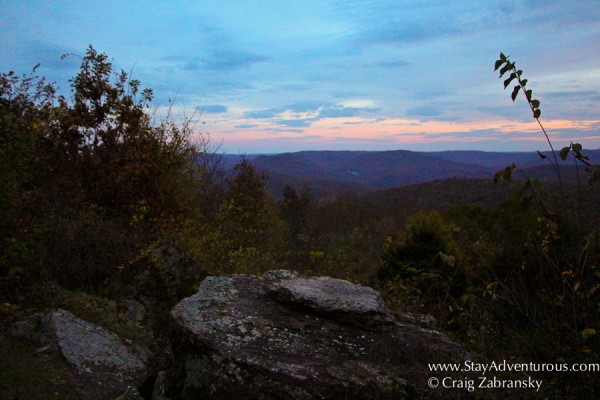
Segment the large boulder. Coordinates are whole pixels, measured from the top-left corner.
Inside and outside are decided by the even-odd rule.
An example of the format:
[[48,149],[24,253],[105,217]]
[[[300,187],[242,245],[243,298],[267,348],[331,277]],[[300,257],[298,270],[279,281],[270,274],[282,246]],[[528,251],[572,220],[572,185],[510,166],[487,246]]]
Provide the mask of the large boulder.
[[463,361],[467,356],[464,349],[444,335],[415,325],[410,320],[387,309],[375,290],[345,281],[326,277],[303,278],[292,272],[280,270],[268,273],[263,276],[235,275],[205,278],[196,294],[181,301],[171,312],[175,330],[174,363],[168,374],[166,395],[173,398],[192,399],[208,398],[219,399],[379,399],[394,398],[398,395],[427,395],[428,362]]
[[84,399],[114,399],[118,396],[127,394],[128,398],[145,382],[149,374],[142,355],[136,354],[123,344],[115,334],[102,327],[93,324],[78,318],[68,311],[60,309],[46,314],[35,314],[24,320],[16,323],[9,329],[8,334],[12,336],[28,339],[43,345],[42,349],[55,348],[63,358],[71,370],[74,380],[82,392]]

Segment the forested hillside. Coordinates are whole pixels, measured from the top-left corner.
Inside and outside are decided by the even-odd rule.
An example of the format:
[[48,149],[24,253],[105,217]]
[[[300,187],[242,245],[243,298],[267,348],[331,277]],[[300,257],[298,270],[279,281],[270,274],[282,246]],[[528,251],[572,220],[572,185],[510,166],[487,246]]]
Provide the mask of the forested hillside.
[[[267,185],[272,195],[279,197],[285,184],[298,189],[309,185],[316,196],[328,196],[352,193],[360,193],[434,181],[449,178],[475,178],[486,179],[513,163],[525,173],[515,175],[515,179],[526,180],[525,175],[549,183],[557,183],[556,172],[549,161],[550,152],[507,152],[501,153],[473,151],[418,152],[402,150],[395,151],[308,151],[271,155],[254,155],[246,157],[256,168],[268,174]],[[575,183],[577,179],[577,172],[572,160],[560,160],[565,181]],[[224,166],[231,166],[243,156],[225,155]],[[593,160],[600,159],[600,150],[592,150],[585,153]]]
[[[439,327],[481,357],[526,362],[599,363],[600,345],[597,333],[600,328],[600,193],[597,186],[588,186],[586,171],[565,172],[564,188],[524,176],[494,182],[494,174],[506,166],[504,156],[464,153],[429,154],[408,152],[297,153],[238,160],[228,173],[206,137],[193,135],[192,126],[167,119],[155,125],[150,117],[152,93],[122,71],[115,71],[107,56],[89,48],[81,61],[80,72],[72,79],[70,97],[57,96],[57,87],[34,74],[22,76],[9,72],[0,74],[0,333],[22,316],[59,306],[84,314],[149,347],[171,340],[167,322],[168,310],[182,298],[191,295],[206,276],[230,273],[256,273],[285,268],[313,276],[328,275],[375,287],[395,310],[434,316]],[[599,389],[597,381],[584,374],[549,375],[542,396],[579,398]],[[143,325],[123,325],[115,304],[131,297],[143,302],[151,316]],[[303,180],[285,181],[291,175],[354,184],[356,193],[324,197]],[[276,197],[269,193],[266,172],[274,169],[282,189]],[[2,341],[0,348],[4,360],[10,352],[10,343]],[[530,155],[523,155],[523,168],[530,167]],[[166,354],[159,355],[156,364],[169,362]],[[9,368],[0,364],[0,376],[7,376]]]

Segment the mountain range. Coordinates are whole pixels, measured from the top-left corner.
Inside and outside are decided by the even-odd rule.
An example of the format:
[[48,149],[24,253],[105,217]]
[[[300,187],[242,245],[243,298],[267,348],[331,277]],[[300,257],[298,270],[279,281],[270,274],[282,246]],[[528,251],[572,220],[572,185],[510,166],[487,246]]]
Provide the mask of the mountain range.
[[[284,186],[289,185],[297,189],[308,188],[317,196],[337,195],[341,193],[364,193],[377,190],[429,182],[449,178],[469,178],[492,179],[495,173],[514,163],[521,171],[516,177],[527,175],[548,182],[556,181],[555,169],[549,161],[552,153],[524,152],[445,151],[437,152],[417,152],[404,150],[392,151],[305,151],[268,155],[245,156],[257,169],[266,173],[268,177],[267,187],[276,196],[280,196]],[[558,156],[563,182],[575,181],[577,172],[572,157],[563,162]],[[584,151],[593,163],[600,159],[600,149]],[[225,155],[225,166],[231,166],[243,156]]]

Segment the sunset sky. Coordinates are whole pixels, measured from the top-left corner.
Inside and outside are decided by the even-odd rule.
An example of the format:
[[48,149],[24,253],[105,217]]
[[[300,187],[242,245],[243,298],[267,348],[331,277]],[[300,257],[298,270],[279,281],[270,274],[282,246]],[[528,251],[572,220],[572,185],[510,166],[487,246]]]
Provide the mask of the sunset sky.
[[324,0],[184,1],[96,1],[0,0],[0,71],[25,73],[40,62],[39,72],[66,89],[80,62],[76,56],[60,61],[62,53],[82,55],[90,44],[113,59],[116,66],[125,70],[156,93],[154,109],[161,114],[173,100],[173,112],[181,118],[199,117],[198,130],[210,133],[211,141],[230,153],[269,153],[318,149],[377,150],[423,150],[474,149],[496,151],[547,150],[547,144],[523,97],[514,104],[492,67],[501,50],[512,57],[527,79],[535,97],[541,101],[542,120],[557,148],[574,140],[589,148],[600,148],[600,4],[599,0],[543,1],[398,1]]

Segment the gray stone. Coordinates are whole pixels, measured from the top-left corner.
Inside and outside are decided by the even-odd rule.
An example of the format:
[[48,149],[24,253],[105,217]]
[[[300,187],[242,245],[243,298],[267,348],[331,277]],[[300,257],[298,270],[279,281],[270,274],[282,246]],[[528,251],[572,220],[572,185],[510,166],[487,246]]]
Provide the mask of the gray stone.
[[205,278],[196,294],[181,301],[170,313],[174,322],[174,362],[167,376],[166,395],[172,398],[192,399],[203,398],[226,399],[325,399],[334,398],[379,399],[394,398],[399,393],[430,396],[427,390],[428,362],[461,361],[469,357],[464,349],[441,333],[419,327],[386,308],[378,294],[371,289],[332,278],[302,278],[289,271],[274,271],[263,276],[235,275]]
[[385,307],[379,294],[371,288],[351,283],[343,280],[326,277],[304,279],[300,278],[284,280],[273,284],[268,294],[292,308],[304,309],[333,319],[342,322],[350,323],[365,328],[382,328],[388,325],[393,325],[396,317]]
[[49,343],[56,348],[72,371],[74,380],[82,391],[86,399],[113,399],[127,392],[130,399],[137,393],[136,389],[145,381],[148,375],[148,370],[145,364],[124,345],[115,334],[102,327],[90,323],[76,317],[70,312],[60,309],[43,315],[35,314],[23,321],[15,324],[10,330],[12,335],[30,339],[38,343]]
[[159,371],[156,378],[153,390],[152,396],[152,400],[170,400],[165,395],[167,382],[166,377],[166,371]]
[[143,304],[142,304],[136,300],[132,299],[125,299],[119,303],[127,319],[139,324],[146,322],[146,309]]
[[115,398],[115,400],[145,400],[139,392],[138,389],[130,386],[126,388],[126,389],[122,394]]

